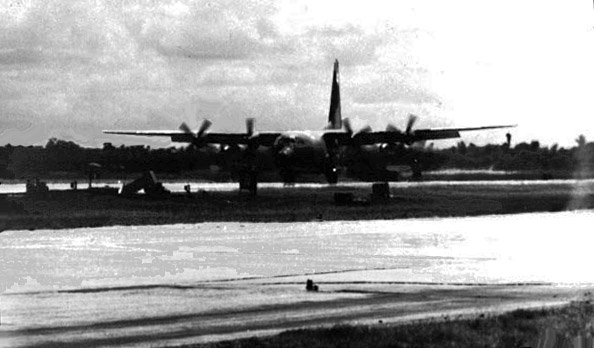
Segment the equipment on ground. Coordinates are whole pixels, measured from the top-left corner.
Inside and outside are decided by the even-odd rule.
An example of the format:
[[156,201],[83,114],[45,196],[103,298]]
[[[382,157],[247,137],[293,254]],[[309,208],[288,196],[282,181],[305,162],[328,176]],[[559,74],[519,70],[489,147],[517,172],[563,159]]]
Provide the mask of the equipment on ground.
[[140,191],[140,190],[144,190],[145,194],[150,197],[160,197],[168,195],[170,192],[163,187],[162,183],[158,182],[156,177],[153,171],[146,171],[142,177],[135,180],[130,183],[123,185],[119,195],[128,196],[133,195]]

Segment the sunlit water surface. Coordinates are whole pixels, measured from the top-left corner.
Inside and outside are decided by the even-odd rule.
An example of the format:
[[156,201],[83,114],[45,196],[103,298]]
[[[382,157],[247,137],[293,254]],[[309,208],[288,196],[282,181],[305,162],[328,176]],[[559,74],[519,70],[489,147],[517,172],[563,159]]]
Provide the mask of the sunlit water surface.
[[[109,337],[124,337],[138,335],[163,335],[185,329],[185,321],[169,325],[132,324],[150,318],[191,316],[201,313],[290,301],[310,301],[304,291],[291,292],[281,287],[261,287],[258,282],[281,282],[288,278],[277,278],[283,275],[304,275],[296,278],[300,282],[318,272],[318,280],[349,282],[354,281],[465,283],[515,283],[519,282],[594,283],[594,274],[589,268],[594,238],[591,228],[594,224],[594,211],[491,216],[464,218],[417,219],[382,221],[345,221],[293,223],[211,223],[152,226],[88,228],[64,230],[6,231],[0,234],[0,289],[4,292],[0,299],[0,347],[30,346],[49,342],[100,342]],[[238,284],[218,291],[225,283],[210,287],[211,280],[259,277],[252,285]],[[33,335],[24,330],[37,327],[48,328],[49,336],[40,331]],[[112,322],[123,323],[97,330],[94,325]],[[318,300],[331,294],[319,293]]]
[[293,223],[210,223],[155,226],[114,227],[26,231],[6,231],[0,234],[0,282],[2,290],[10,292],[117,286],[141,284],[190,282],[247,277],[257,277],[369,269],[406,269],[414,279],[389,279],[399,281],[467,282],[513,282],[534,281],[557,282],[594,282],[594,273],[587,271],[594,239],[591,228],[594,224],[594,213],[590,211],[487,216],[481,217],[362,221],[344,221]]

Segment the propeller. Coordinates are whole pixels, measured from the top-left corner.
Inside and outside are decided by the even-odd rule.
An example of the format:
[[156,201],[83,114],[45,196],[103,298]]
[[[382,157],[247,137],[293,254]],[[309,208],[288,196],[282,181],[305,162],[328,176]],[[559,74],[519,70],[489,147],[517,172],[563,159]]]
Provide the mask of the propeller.
[[372,128],[368,125],[362,128],[355,132],[353,129],[349,119],[345,118],[343,122],[344,127],[347,133],[351,138],[352,140],[356,138],[358,134],[372,132]]
[[402,135],[403,141],[405,144],[410,145],[414,143],[414,134],[413,127],[419,117],[415,116],[417,115],[409,114],[406,125],[405,132],[403,132],[397,127],[391,124],[387,124],[386,131],[396,133]]
[[403,132],[398,128],[395,126],[391,124],[388,124],[386,128],[387,133],[388,132],[392,132],[401,133]]
[[179,129],[192,138],[191,142],[192,146],[201,147],[204,145],[203,139],[207,131],[213,123],[209,119],[204,119],[198,131],[195,134],[185,122],[180,125]]
[[250,138],[254,133],[254,129],[255,119],[253,118],[246,118],[246,128],[247,134]]
[[344,118],[342,122],[343,122],[344,127],[347,133],[352,137],[353,133],[353,130],[351,125],[350,120],[349,118]]
[[337,157],[332,160],[336,163],[342,163],[347,166],[354,161],[358,156],[362,156],[362,146],[361,137],[363,133],[367,133],[372,132],[372,128],[368,125],[364,127],[359,129],[358,131],[354,131],[351,124],[349,118],[344,118],[343,123],[344,127],[350,139],[348,147],[335,156]]
[[409,115],[407,122],[406,131],[406,135],[410,135],[412,131],[412,128],[416,122],[418,118],[416,115],[410,114]]
[[253,118],[246,118],[246,133],[248,138],[247,139],[248,150],[253,151],[255,151],[259,146],[259,142],[258,135],[255,131],[255,119]]
[[357,133],[367,133],[372,132],[372,128],[368,125],[366,125],[366,126],[359,130]]

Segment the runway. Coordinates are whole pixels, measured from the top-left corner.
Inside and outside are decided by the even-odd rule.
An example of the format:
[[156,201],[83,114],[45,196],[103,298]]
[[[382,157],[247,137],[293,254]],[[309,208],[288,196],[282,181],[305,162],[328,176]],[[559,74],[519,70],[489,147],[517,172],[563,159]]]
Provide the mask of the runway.
[[[587,269],[593,236],[586,227],[594,224],[594,211],[508,215],[462,218],[294,223],[209,223],[186,225],[89,228],[69,230],[7,231],[0,234],[0,279],[2,287],[0,345],[8,347],[43,346],[53,342],[58,346],[144,346],[149,343],[160,346],[225,339],[277,332],[285,329],[341,323],[383,323],[445,315],[471,315],[481,312],[499,311],[524,306],[539,306],[563,303],[594,284],[594,277]],[[312,279],[321,286],[319,293],[305,292],[305,279]]]

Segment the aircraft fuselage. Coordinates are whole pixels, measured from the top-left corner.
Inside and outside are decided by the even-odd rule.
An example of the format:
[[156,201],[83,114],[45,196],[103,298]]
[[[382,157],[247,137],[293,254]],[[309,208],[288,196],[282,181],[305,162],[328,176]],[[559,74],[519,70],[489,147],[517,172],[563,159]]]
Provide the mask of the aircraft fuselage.
[[276,164],[284,169],[289,169],[295,171],[315,171],[322,172],[328,152],[326,145],[323,139],[323,135],[326,131],[288,131],[281,134],[276,140],[273,147],[273,154]]

